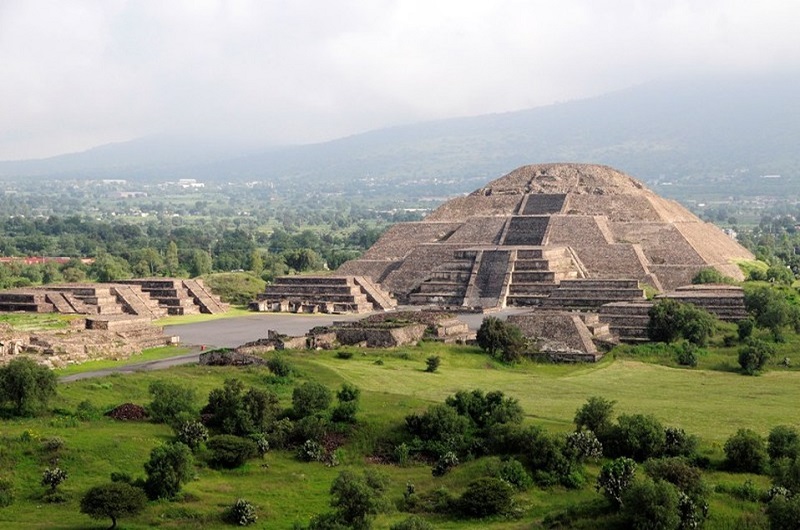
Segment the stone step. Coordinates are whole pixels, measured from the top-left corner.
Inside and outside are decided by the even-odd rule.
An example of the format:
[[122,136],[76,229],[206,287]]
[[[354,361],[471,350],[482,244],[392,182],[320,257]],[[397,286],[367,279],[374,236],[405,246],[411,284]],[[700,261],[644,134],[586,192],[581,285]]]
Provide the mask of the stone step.
[[611,289],[615,290],[626,289],[630,289],[641,290],[639,286],[638,280],[595,279],[574,279],[572,280],[565,280],[562,284],[563,288],[600,289]]
[[618,289],[605,289],[599,288],[593,289],[565,287],[565,283],[569,280],[564,280],[552,294],[550,298],[557,299],[575,299],[598,300],[614,301],[615,300],[627,300],[644,299],[644,295],[642,289],[632,289],[628,288]]
[[513,283],[509,285],[509,294],[520,294],[543,295],[548,295],[558,288],[558,284],[554,283]]

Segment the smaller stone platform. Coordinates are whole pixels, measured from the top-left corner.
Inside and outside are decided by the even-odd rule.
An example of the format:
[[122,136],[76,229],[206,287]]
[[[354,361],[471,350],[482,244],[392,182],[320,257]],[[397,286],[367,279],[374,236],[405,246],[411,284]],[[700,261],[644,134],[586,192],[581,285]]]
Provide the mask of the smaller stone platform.
[[396,303],[391,296],[366,277],[358,276],[284,276],[278,278],[259,295],[257,300],[250,305],[251,309],[258,311],[290,312],[299,313],[364,313],[395,308]]

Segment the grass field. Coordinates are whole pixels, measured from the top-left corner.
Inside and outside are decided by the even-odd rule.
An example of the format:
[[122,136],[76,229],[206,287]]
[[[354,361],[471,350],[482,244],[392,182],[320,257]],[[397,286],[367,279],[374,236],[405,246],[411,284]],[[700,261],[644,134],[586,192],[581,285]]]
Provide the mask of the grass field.
[[[294,383],[313,379],[335,388],[346,380],[362,388],[361,425],[344,447],[342,466],[333,469],[317,463],[301,463],[289,452],[275,451],[234,471],[216,471],[199,464],[195,478],[178,501],[150,503],[142,515],[121,522],[121,528],[223,528],[220,513],[239,496],[258,505],[259,528],[291,528],[295,522],[306,523],[311,515],[327,510],[329,484],[342,468],[365,468],[369,454],[384,431],[402,424],[404,416],[441,400],[458,389],[500,390],[519,399],[528,420],[558,431],[570,430],[575,411],[589,396],[598,395],[617,401],[616,413],[652,413],[667,425],[679,426],[700,437],[702,452],[717,462],[722,458],[721,444],[740,427],[752,428],[765,435],[776,424],[799,425],[800,372],[773,370],[759,377],[746,377],[727,371],[677,368],[610,356],[596,365],[564,365],[525,363],[511,367],[494,362],[474,348],[425,343],[418,347],[362,352],[347,360],[337,358],[333,352],[293,352],[288,357],[300,374],[288,383],[275,381],[264,368],[216,368],[196,366],[177,367],[167,371],[117,375],[60,385],[55,412],[42,418],[1,421],[0,430],[0,467],[3,477],[12,479],[16,489],[16,503],[0,510],[0,528],[106,528],[110,521],[94,521],[79,513],[78,503],[83,491],[106,480],[113,470],[143,476],[142,466],[154,446],[172,439],[172,431],[162,424],[118,422],[105,418],[82,422],[67,413],[85,399],[104,411],[123,402],[148,403],[148,385],[155,380],[177,381],[196,390],[199,404],[228,377],[238,377],[249,385],[270,386],[288,407]],[[533,488],[517,496],[524,515],[518,520],[465,521],[436,517],[428,519],[438,528],[487,528],[508,529],[539,528],[542,517],[599,499],[591,484],[598,467],[590,465],[588,486],[579,490]],[[409,467],[377,466],[391,477],[390,499],[398,500],[409,480],[422,492],[442,486],[457,494],[486,468],[486,458],[464,463],[442,478],[431,477],[430,466],[419,464]],[[61,487],[68,498],[64,504],[42,503],[39,480],[52,455],[42,449],[40,440],[56,435],[66,440],[58,462],[71,475]],[[763,520],[759,504],[734,499],[725,493],[710,494],[711,516],[705,528],[738,528],[744,513]],[[738,485],[751,478],[762,489],[770,487],[768,478],[713,471],[705,476],[709,484]],[[407,515],[394,511],[377,517],[374,528],[387,528]],[[439,355],[443,360],[437,373],[424,372],[426,356]]]

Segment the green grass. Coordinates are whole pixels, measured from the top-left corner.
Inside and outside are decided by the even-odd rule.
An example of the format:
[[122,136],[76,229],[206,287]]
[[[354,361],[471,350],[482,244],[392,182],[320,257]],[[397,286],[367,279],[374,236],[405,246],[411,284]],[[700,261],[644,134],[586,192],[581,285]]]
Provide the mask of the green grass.
[[[160,424],[116,422],[105,418],[83,423],[63,414],[87,399],[103,411],[125,402],[147,404],[149,383],[159,380],[177,381],[196,390],[198,407],[204,404],[210,391],[221,386],[225,378],[238,377],[248,385],[271,386],[286,407],[290,404],[293,384],[316,379],[334,389],[347,380],[362,389],[361,425],[344,448],[343,466],[336,468],[298,462],[290,452],[271,451],[263,462],[257,458],[238,470],[216,471],[199,464],[196,479],[187,485],[181,501],[150,503],[143,515],[121,521],[122,528],[225,528],[219,514],[239,496],[257,504],[259,516],[257,527],[291,528],[294,522],[306,523],[312,514],[328,510],[328,488],[340,469],[370,466],[365,458],[392,429],[398,429],[407,414],[418,411],[460,389],[500,390],[520,400],[529,421],[561,432],[571,429],[574,412],[589,396],[598,395],[617,401],[616,413],[652,413],[668,425],[679,426],[700,437],[702,452],[717,462],[722,458],[722,443],[741,426],[766,434],[776,424],[800,425],[800,411],[796,406],[800,373],[793,371],[771,371],[757,378],[717,370],[677,368],[610,356],[595,365],[566,365],[527,363],[511,366],[497,364],[474,348],[424,343],[418,347],[378,350],[357,350],[352,359],[338,359],[334,352],[284,352],[297,371],[290,384],[275,382],[264,368],[231,368],[183,366],[164,371],[117,375],[60,385],[56,413],[42,418],[3,421],[0,425],[0,468],[16,485],[16,503],[0,511],[0,527],[51,528],[106,528],[109,521],[93,522],[78,511],[79,496],[90,487],[106,480],[113,470],[143,476],[143,464],[153,446],[171,439],[171,429]],[[435,516],[430,519],[437,528],[483,528],[510,529],[539,528],[538,522],[546,515],[592,503],[600,497],[591,486],[599,466],[589,466],[587,487],[575,491],[534,488],[516,497],[526,515],[519,520],[464,521]],[[486,459],[466,462],[444,477],[432,478],[429,466],[376,466],[391,476],[390,499],[399,500],[407,482],[413,482],[421,492],[444,486],[456,495],[485,469]],[[37,439],[58,435],[67,442],[58,463],[71,474],[62,487],[69,500],[62,505],[42,503],[39,479],[49,460]],[[711,493],[712,516],[705,528],[737,528],[744,512],[758,513],[760,505],[739,501],[724,493]],[[761,489],[769,486],[768,478],[714,472],[705,477],[712,489],[717,484],[736,485],[751,477]],[[386,528],[408,515],[394,511],[377,517],[375,528]],[[425,373],[425,359],[433,353],[443,358],[438,373]],[[33,441],[22,442],[19,436],[29,430]],[[162,350],[146,353],[154,357],[169,353]]]
[[88,361],[80,364],[74,364],[63,368],[55,369],[54,372],[59,376],[64,376],[93,371],[114,368],[177,356],[185,354],[189,352],[191,348],[170,346],[162,346],[143,350],[141,353],[132,355],[128,359],[118,360],[105,359]]
[[69,326],[71,321],[83,318],[81,315],[64,315],[56,313],[5,313],[0,315],[0,324],[6,324],[18,331],[34,331],[63,329]]

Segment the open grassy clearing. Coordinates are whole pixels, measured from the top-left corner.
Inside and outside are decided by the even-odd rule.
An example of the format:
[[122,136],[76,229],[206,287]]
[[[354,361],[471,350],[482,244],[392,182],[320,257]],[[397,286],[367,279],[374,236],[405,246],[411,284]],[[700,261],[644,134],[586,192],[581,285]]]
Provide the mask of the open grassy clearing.
[[[460,389],[500,390],[519,399],[530,422],[541,423],[553,430],[570,430],[575,410],[592,394],[617,400],[617,412],[653,413],[666,424],[679,426],[701,437],[702,451],[717,462],[721,457],[721,444],[740,427],[751,427],[763,434],[776,424],[800,424],[800,412],[795,408],[800,374],[791,371],[770,372],[760,377],[745,377],[730,372],[681,369],[610,357],[596,365],[565,365],[526,363],[510,367],[494,362],[474,348],[423,343],[420,347],[359,352],[350,359],[338,359],[334,352],[288,352],[288,357],[300,374],[288,382],[275,380],[265,368],[176,367],[167,371],[118,375],[60,385],[55,414],[41,418],[0,422],[0,463],[11,475],[16,488],[16,503],[0,510],[0,527],[51,528],[106,528],[107,521],[94,522],[77,511],[81,494],[93,485],[106,481],[113,470],[143,476],[142,466],[154,446],[172,438],[171,428],[149,423],[123,423],[104,418],[82,423],[60,411],[72,411],[86,398],[103,410],[127,401],[146,405],[150,381],[174,380],[197,391],[199,405],[228,377],[238,377],[248,385],[269,386],[288,407],[294,383],[313,379],[335,388],[346,380],[362,388],[360,427],[345,446],[341,467],[330,468],[318,463],[301,463],[289,452],[275,451],[236,470],[220,471],[198,466],[196,479],[186,486],[181,501],[150,503],[143,515],[121,522],[122,528],[222,528],[221,511],[238,497],[245,497],[259,507],[259,528],[291,528],[294,522],[306,523],[311,515],[327,510],[330,483],[341,469],[368,466],[365,458],[388,429],[402,425],[405,415],[421,410]],[[587,486],[579,490],[533,488],[517,497],[525,515],[518,520],[465,521],[434,516],[428,519],[438,528],[536,528],[543,517],[600,498],[591,485],[599,467],[589,465]],[[391,476],[390,498],[397,501],[409,480],[422,492],[443,486],[458,494],[469,481],[482,475],[487,458],[463,464],[444,477],[432,478],[429,466],[418,464],[410,467],[376,466]],[[41,503],[39,479],[48,462],[38,440],[52,436],[60,436],[67,442],[59,463],[71,476],[61,487],[69,499],[63,504]],[[710,494],[711,516],[705,528],[736,528],[742,512],[759,512],[759,504],[736,500],[725,494]],[[749,477],[758,487],[768,488],[768,478],[711,471],[705,479],[711,484],[741,485]],[[407,516],[396,511],[378,516],[374,528],[385,528]],[[425,373],[425,357],[435,354],[443,357],[438,373]]]
[[20,312],[18,313],[6,313],[0,314],[0,324],[6,324],[18,331],[34,331],[63,329],[68,327],[71,321],[83,318],[83,315],[64,315],[56,313],[34,313]]
[[166,326],[204,322],[226,318],[231,318],[251,315],[253,314],[246,306],[232,306],[229,310],[224,313],[212,314],[196,314],[184,315],[166,316],[154,321],[154,324],[160,326]]

